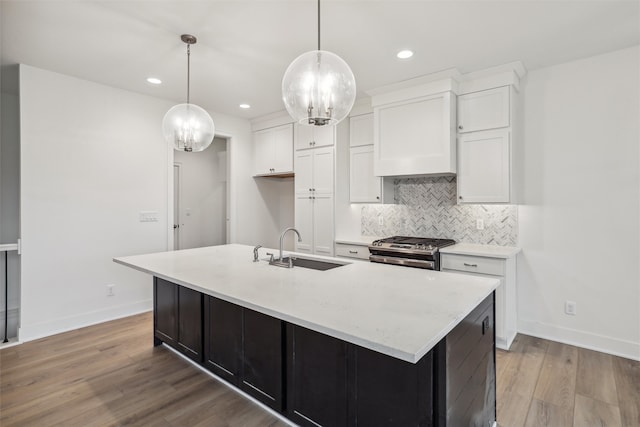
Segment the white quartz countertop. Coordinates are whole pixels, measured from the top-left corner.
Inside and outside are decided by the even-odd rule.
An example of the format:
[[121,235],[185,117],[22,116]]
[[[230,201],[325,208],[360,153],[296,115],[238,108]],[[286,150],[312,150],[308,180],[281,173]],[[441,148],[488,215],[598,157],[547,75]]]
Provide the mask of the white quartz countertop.
[[[269,265],[265,253],[272,250],[260,249],[261,262],[253,263],[253,247],[233,244],[151,254],[114,258],[116,262],[201,292],[322,333],[413,363],[419,360],[428,352],[498,286],[499,281],[494,279],[374,263],[356,262],[326,271],[320,271],[299,267],[288,269]],[[346,260],[298,254],[300,258],[328,259],[342,264]]]
[[517,247],[505,246],[462,243],[457,244],[440,249],[440,253],[445,254],[452,254],[465,255],[478,256],[507,259],[515,256],[522,250]]

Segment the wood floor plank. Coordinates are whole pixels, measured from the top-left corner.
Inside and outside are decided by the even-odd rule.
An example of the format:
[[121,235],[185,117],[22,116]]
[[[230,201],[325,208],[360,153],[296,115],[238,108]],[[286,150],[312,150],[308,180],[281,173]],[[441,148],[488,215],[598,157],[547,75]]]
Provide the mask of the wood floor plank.
[[520,427],[524,425],[531,401],[548,346],[548,342],[540,339],[524,335],[517,335],[509,352],[504,352],[496,362],[497,376],[497,421],[502,426]]
[[550,342],[545,355],[544,361],[534,393],[534,398],[549,403],[566,408],[573,411],[576,386],[577,368],[577,347],[554,342]]
[[595,427],[621,427],[622,425],[618,406],[611,405],[607,403],[580,394],[576,394],[575,401],[575,418],[573,424],[574,427],[582,427],[586,426]]
[[618,405],[620,412],[622,425],[626,427],[640,426],[640,362],[634,361],[619,357],[613,356],[612,359],[618,399]]
[[611,355],[586,349],[578,348],[578,366],[576,388],[576,393],[617,406],[618,399]]
[[[573,411],[569,409],[536,399],[533,399],[526,417],[525,427],[568,427],[573,425]],[[581,427],[589,427],[585,425]]]

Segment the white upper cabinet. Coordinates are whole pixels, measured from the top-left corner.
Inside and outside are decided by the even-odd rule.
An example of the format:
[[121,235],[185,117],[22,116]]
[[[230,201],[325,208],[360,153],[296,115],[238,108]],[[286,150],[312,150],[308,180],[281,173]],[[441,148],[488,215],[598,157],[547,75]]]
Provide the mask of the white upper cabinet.
[[374,145],[374,122],[373,113],[369,113],[349,118],[350,134],[350,139],[349,141],[350,147],[356,147],[366,145]]
[[492,89],[465,94],[458,97],[458,133],[464,133],[507,127],[510,127],[510,105],[509,86]]
[[253,132],[254,153],[255,157],[254,166],[254,175],[259,176],[293,174],[293,124],[287,124],[280,126],[261,130]]
[[474,132],[461,135],[459,139],[458,158],[459,165],[457,179],[458,203],[510,203],[510,133],[508,129],[495,130]]
[[335,126],[310,126],[295,124],[295,149],[297,150],[327,146],[333,146],[335,139]]
[[516,203],[516,183],[514,179],[518,172],[514,162],[514,150],[517,137],[517,93],[513,85],[508,85],[470,92],[458,96],[458,161],[457,188],[459,204],[506,203]]
[[384,181],[381,177],[375,176],[373,168],[374,164],[374,159],[373,130],[374,126],[373,113],[369,113],[357,116],[350,117],[350,135],[349,139],[350,143],[350,152],[349,173],[350,177],[349,194],[351,203],[393,203],[393,184],[391,180]]
[[452,174],[456,173],[456,150],[455,137],[456,97],[450,90],[432,95],[376,105],[374,96],[374,172],[376,176],[437,175]]

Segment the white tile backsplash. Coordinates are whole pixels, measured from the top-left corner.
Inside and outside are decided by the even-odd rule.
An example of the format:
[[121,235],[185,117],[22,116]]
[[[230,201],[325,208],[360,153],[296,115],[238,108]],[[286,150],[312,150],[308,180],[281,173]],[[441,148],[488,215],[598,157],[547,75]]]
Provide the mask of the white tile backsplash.
[[[363,205],[362,210],[361,235],[386,237],[397,235],[454,239],[459,242],[516,246],[517,240],[517,207],[513,205],[457,205],[456,200],[456,177],[424,177],[418,178],[397,179],[394,183],[396,205]],[[476,230],[477,219],[482,219],[484,223],[484,230]]]

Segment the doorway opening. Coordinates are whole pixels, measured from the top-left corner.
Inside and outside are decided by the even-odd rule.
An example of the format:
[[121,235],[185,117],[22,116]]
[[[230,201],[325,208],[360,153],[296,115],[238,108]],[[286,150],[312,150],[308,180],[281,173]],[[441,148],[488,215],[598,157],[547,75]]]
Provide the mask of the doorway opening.
[[229,242],[229,194],[228,139],[216,136],[210,146],[201,152],[191,153],[175,151],[173,161],[173,246],[174,250],[225,244]]

